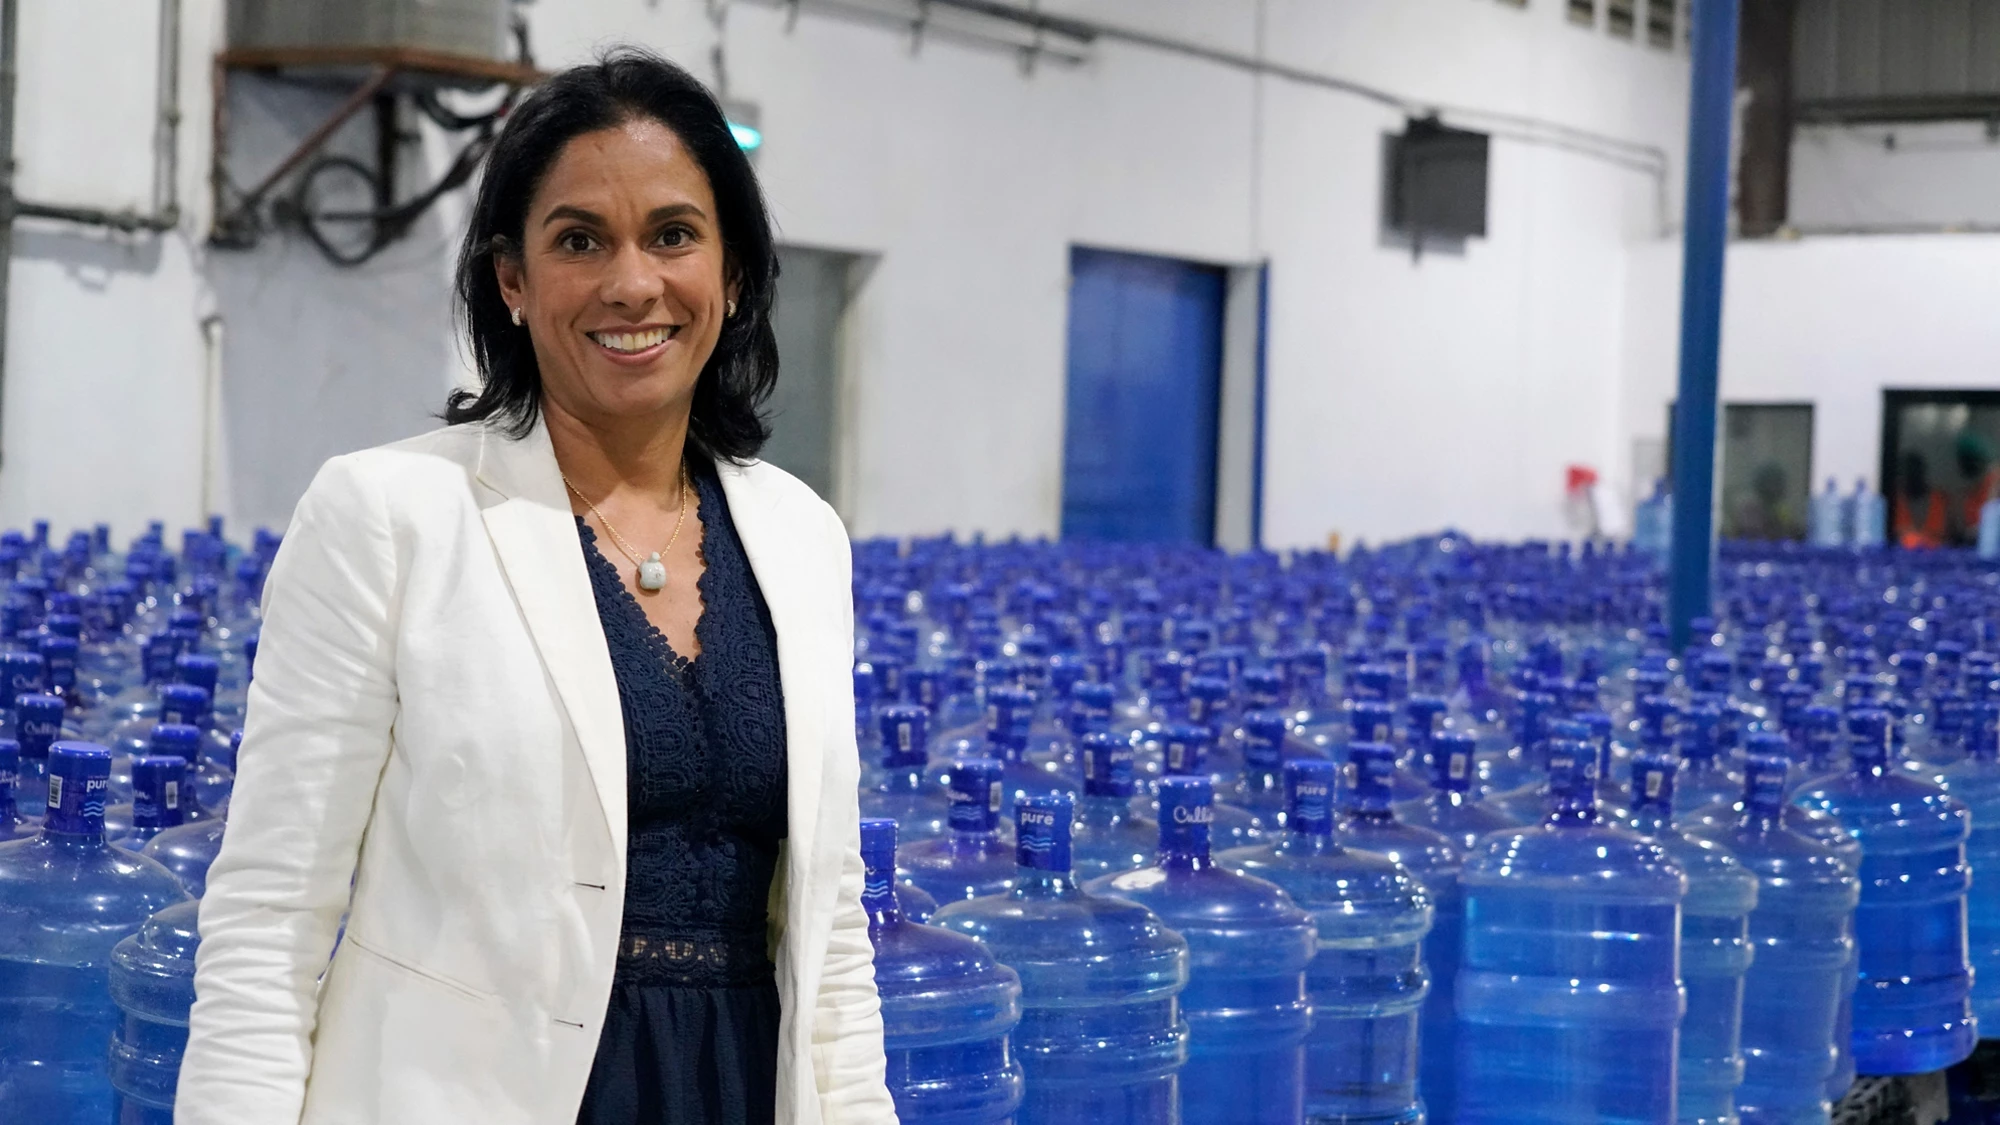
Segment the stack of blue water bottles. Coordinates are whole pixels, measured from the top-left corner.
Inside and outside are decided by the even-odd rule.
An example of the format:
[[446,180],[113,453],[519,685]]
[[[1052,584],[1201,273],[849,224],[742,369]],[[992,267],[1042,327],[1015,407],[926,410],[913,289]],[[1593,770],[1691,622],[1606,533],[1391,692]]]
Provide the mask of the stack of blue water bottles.
[[[1714,617],[1696,621],[1688,647],[1669,648],[1659,563],[1642,551],[1551,543],[1483,544],[1448,535],[1334,556],[1042,542],[867,541],[856,545],[857,682],[866,694],[864,807],[911,823],[900,873],[946,900],[932,924],[972,937],[1021,979],[1021,1019],[1007,1048],[1023,1075],[1017,1123],[1691,1122],[1803,1125],[1829,1122],[1856,1075],[1915,1075],[1962,1064],[1983,1033],[2000,1033],[2000,803],[2000,574],[1970,552],[1725,545]],[[928,1079],[900,1087],[892,1056],[892,1088],[913,1107]],[[899,1006],[884,996],[893,1041]]]
[[[903,1121],[994,1125],[1432,1122],[1729,1122],[1826,1123],[1856,1075],[1916,1074],[1958,1066],[2000,1018],[2000,580],[1974,553],[1726,545],[1714,609],[1682,650],[1669,647],[1658,562],[1639,551],[1549,543],[1483,544],[1451,534],[1335,556],[1043,542],[862,542],[855,547],[857,742],[863,757],[864,858],[893,1092]],[[0,542],[0,1019],[0,1122],[167,1122],[191,993],[195,903],[223,835],[272,535],[232,545],[216,523],[168,540],[157,524],[119,550],[102,527],[55,542],[42,524]],[[1959,1082],[1963,1112],[2000,1117],[1975,1083]]]
[[261,583],[276,548],[275,538],[261,531],[247,550],[225,543],[218,520],[183,534],[179,550],[170,550],[157,523],[122,552],[113,550],[107,527],[77,533],[56,549],[43,522],[31,534],[0,533],[0,675],[9,737],[0,738],[0,1121],[76,1125],[169,1125],[193,992],[197,900],[224,831],[244,697],[254,657]]

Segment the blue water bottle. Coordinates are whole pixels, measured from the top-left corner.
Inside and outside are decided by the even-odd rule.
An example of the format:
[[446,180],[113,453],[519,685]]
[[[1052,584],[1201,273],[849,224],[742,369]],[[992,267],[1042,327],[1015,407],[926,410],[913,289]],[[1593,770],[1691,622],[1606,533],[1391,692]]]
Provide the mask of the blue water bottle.
[[188,765],[185,759],[169,755],[143,755],[132,759],[133,799],[130,811],[132,831],[115,842],[115,846],[138,852],[162,832],[183,823],[182,788],[187,779]]
[[900,862],[907,879],[942,903],[1004,892],[1012,885],[1016,870],[1012,844],[1000,820],[1002,793],[1002,764],[992,758],[973,758],[956,761],[952,768],[948,834],[901,849]]
[[166,908],[148,919],[137,933],[121,941],[112,952],[108,991],[124,1016],[110,1044],[110,1075],[117,1125],[172,1125],[177,1081],[188,1034],[189,1014],[194,1001],[195,956],[199,945],[198,902],[187,902]]
[[888,1084],[901,1122],[989,1125],[1012,1122],[1023,1095],[1023,1075],[1010,1050],[1009,1035],[1020,1018],[1020,979],[975,940],[906,918],[894,881],[897,828],[894,821],[872,817],[861,822],[861,847],[866,870],[863,904],[869,915],[876,984],[881,1000]]
[[1971,819],[1965,804],[1896,766],[1890,759],[1891,722],[1886,711],[1863,707],[1848,716],[1857,737],[1850,743],[1851,770],[1808,782],[1793,796],[1796,803],[1831,814],[1861,844],[1861,898],[1856,914],[1859,984],[1853,1006],[1852,1049],[1859,1072],[1872,1075],[1918,1074],[1941,1069],[1967,1058],[1977,1040],[1970,1004],[1971,974],[1967,951],[1966,894],[1971,880],[1965,852]]
[[1740,1044],[1746,972],[1752,961],[1749,917],[1757,902],[1758,879],[1721,845],[1681,832],[1672,821],[1679,760],[1648,750],[1633,758],[1631,829],[1662,847],[1687,875],[1688,887],[1682,910],[1680,961],[1687,1006],[1680,1030],[1677,1099],[1678,1120],[1685,1125],[1734,1125],[1737,1088],[1743,1080],[1745,1063]]
[[1469,852],[1485,834],[1521,826],[1517,820],[1475,794],[1477,738],[1468,731],[1450,730],[1435,734],[1430,741],[1431,794],[1404,810],[1404,818],[1410,823],[1440,833],[1463,852]]
[[1306,1054],[1305,1120],[1309,1122],[1363,1122],[1408,1125],[1426,1120],[1418,1089],[1419,1014],[1430,986],[1422,958],[1422,943],[1432,924],[1431,902],[1419,881],[1387,857],[1342,846],[1334,836],[1334,792],[1337,767],[1329,761],[1295,760],[1284,766],[1289,806],[1285,832],[1275,842],[1230,850],[1216,857],[1225,867],[1281,885],[1315,920],[1319,949],[1306,974],[1314,1014]]
[[2000,743],[1996,739],[1996,705],[1982,702],[1971,707],[1965,731],[1966,757],[1940,771],[1944,789],[1969,808],[1973,826],[1965,850],[1972,871],[1971,890],[1967,898],[1969,943],[1974,972],[1972,1002],[1982,1038],[2000,1040]]
[[0,738],[0,843],[31,836],[39,831],[39,821],[20,814],[16,793],[20,778],[20,746],[16,739]]
[[1142,869],[1103,876],[1086,885],[1086,890],[1144,905],[1187,940],[1191,974],[1179,1002],[1190,1029],[1188,1060],[1180,1075],[1183,1119],[1217,1125],[1296,1125],[1302,1112],[1304,1041],[1312,1020],[1304,974],[1317,949],[1314,922],[1278,885],[1217,866],[1209,853],[1214,790],[1206,777],[1168,777],[1161,780],[1158,863]]
[[59,742],[50,750],[48,815],[40,835],[0,845],[0,1122],[103,1122],[112,1120],[111,1092],[107,1082],[107,1048],[120,1017],[108,990],[108,970],[114,946],[159,910],[187,899],[176,879],[156,863],[106,843],[103,825],[111,756],[104,748],[87,743]]
[[1601,822],[1595,809],[1594,755],[1581,743],[1565,740],[1551,744],[1549,766],[1556,806],[1543,824],[1489,837],[1464,870],[1465,911],[1464,956],[1458,983],[1460,1125],[1667,1125],[1675,1120],[1675,1073],[1683,998],[1678,977],[1679,916],[1687,878],[1660,845]]
[[880,709],[881,759],[871,781],[866,779],[859,799],[863,816],[894,819],[898,826],[898,838],[907,844],[943,836],[948,831],[949,799],[926,779],[928,714],[921,706],[893,705]]
[[1789,762],[1784,756],[1752,754],[1745,762],[1746,791],[1741,813],[1733,822],[1702,831],[1701,835],[1724,846],[1759,880],[1757,904],[1750,916],[1750,940],[1757,951],[1744,978],[1741,1043],[1746,1066],[1735,1100],[1744,1125],[1828,1125],[1831,1113],[1830,1089],[1837,1069],[1840,1011],[1849,991],[1848,973],[1854,953],[1853,918],[1860,891],[1856,874],[1839,852],[1787,826],[1785,793]]
[[1425,886],[1433,907],[1433,925],[1423,947],[1433,986],[1424,1003],[1420,1090],[1431,1115],[1439,1121],[1452,1121],[1457,1111],[1455,982],[1461,955],[1463,902],[1459,886],[1461,853],[1440,833],[1396,821],[1392,811],[1393,791],[1390,776],[1395,768],[1395,749],[1383,743],[1355,743],[1348,746],[1350,783],[1340,794],[1343,817],[1338,831],[1342,842],[1350,847],[1380,854],[1402,865]]
[[1011,1041],[1026,1078],[1025,1098],[1016,1118],[1017,1125],[1180,1125],[1178,1075],[1187,1055],[1188,1027],[1179,1014],[1178,997],[1188,981],[1187,943],[1150,911],[1129,902],[1086,894],[1073,880],[1070,861],[1071,801],[1058,795],[1024,799],[1017,807],[1019,873],[1014,887],[1002,894],[942,906],[932,924],[977,938],[1021,979],[1023,1015]]
[[[1165,776],[1198,777],[1208,778],[1213,783],[1225,783],[1230,779],[1219,778],[1211,770],[1207,756],[1215,736],[1207,726],[1171,723],[1165,726],[1161,736],[1163,772]],[[1211,807],[1211,829],[1216,840],[1230,846],[1237,846],[1259,840],[1262,830],[1257,819],[1248,811],[1228,803],[1216,802]]]
[[1084,789],[1074,808],[1072,847],[1074,871],[1080,882],[1111,872],[1139,869],[1152,861],[1158,841],[1158,824],[1135,811],[1133,797],[1135,788],[1133,752],[1129,744],[1107,733],[1085,734],[1079,744]]
[[25,693],[15,698],[14,713],[15,736],[21,747],[20,786],[16,794],[23,815],[33,817],[43,816],[47,790],[47,765],[50,748],[63,737],[64,705],[60,699],[45,694]]

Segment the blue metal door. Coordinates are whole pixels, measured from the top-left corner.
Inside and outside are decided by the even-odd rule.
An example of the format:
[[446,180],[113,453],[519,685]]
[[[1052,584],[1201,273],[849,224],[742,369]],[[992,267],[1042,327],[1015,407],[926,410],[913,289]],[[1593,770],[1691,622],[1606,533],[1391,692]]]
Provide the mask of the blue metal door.
[[1214,536],[1218,404],[1225,291],[1223,269],[1158,257],[1075,248],[1071,250],[1062,534],[1067,538],[1211,544]]

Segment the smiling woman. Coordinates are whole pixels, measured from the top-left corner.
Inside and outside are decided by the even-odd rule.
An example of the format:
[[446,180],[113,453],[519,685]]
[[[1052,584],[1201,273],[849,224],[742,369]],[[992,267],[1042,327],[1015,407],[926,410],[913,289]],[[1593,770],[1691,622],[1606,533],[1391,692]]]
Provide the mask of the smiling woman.
[[555,77],[514,110],[492,151],[459,261],[458,296],[482,385],[451,396],[442,431],[329,461],[304,498],[266,585],[263,629],[226,841],[209,877],[179,1120],[186,1124],[476,1121],[525,1125],[893,1125],[861,887],[854,727],[848,677],[853,648],[848,539],[832,511],[796,479],[753,459],[769,432],[758,412],[778,376],[770,309],[777,266],[761,190],[713,97],[684,71],[642,51],[623,50]]

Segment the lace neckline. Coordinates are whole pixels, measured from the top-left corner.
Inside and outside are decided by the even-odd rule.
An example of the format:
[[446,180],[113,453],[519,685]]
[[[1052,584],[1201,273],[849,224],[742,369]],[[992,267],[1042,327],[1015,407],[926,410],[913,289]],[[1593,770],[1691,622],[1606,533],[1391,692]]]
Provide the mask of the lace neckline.
[[586,563],[603,578],[609,578],[608,589],[615,591],[613,604],[644,639],[648,649],[686,683],[693,683],[696,670],[705,667],[707,655],[714,649],[710,581],[714,571],[708,551],[717,506],[711,500],[712,475],[697,468],[690,471],[690,479],[695,495],[699,537],[694,548],[703,568],[695,583],[700,609],[693,631],[699,650],[691,660],[680,653],[651,619],[626,584],[616,565],[603,551],[595,531],[581,514],[573,515],[585,547]]

